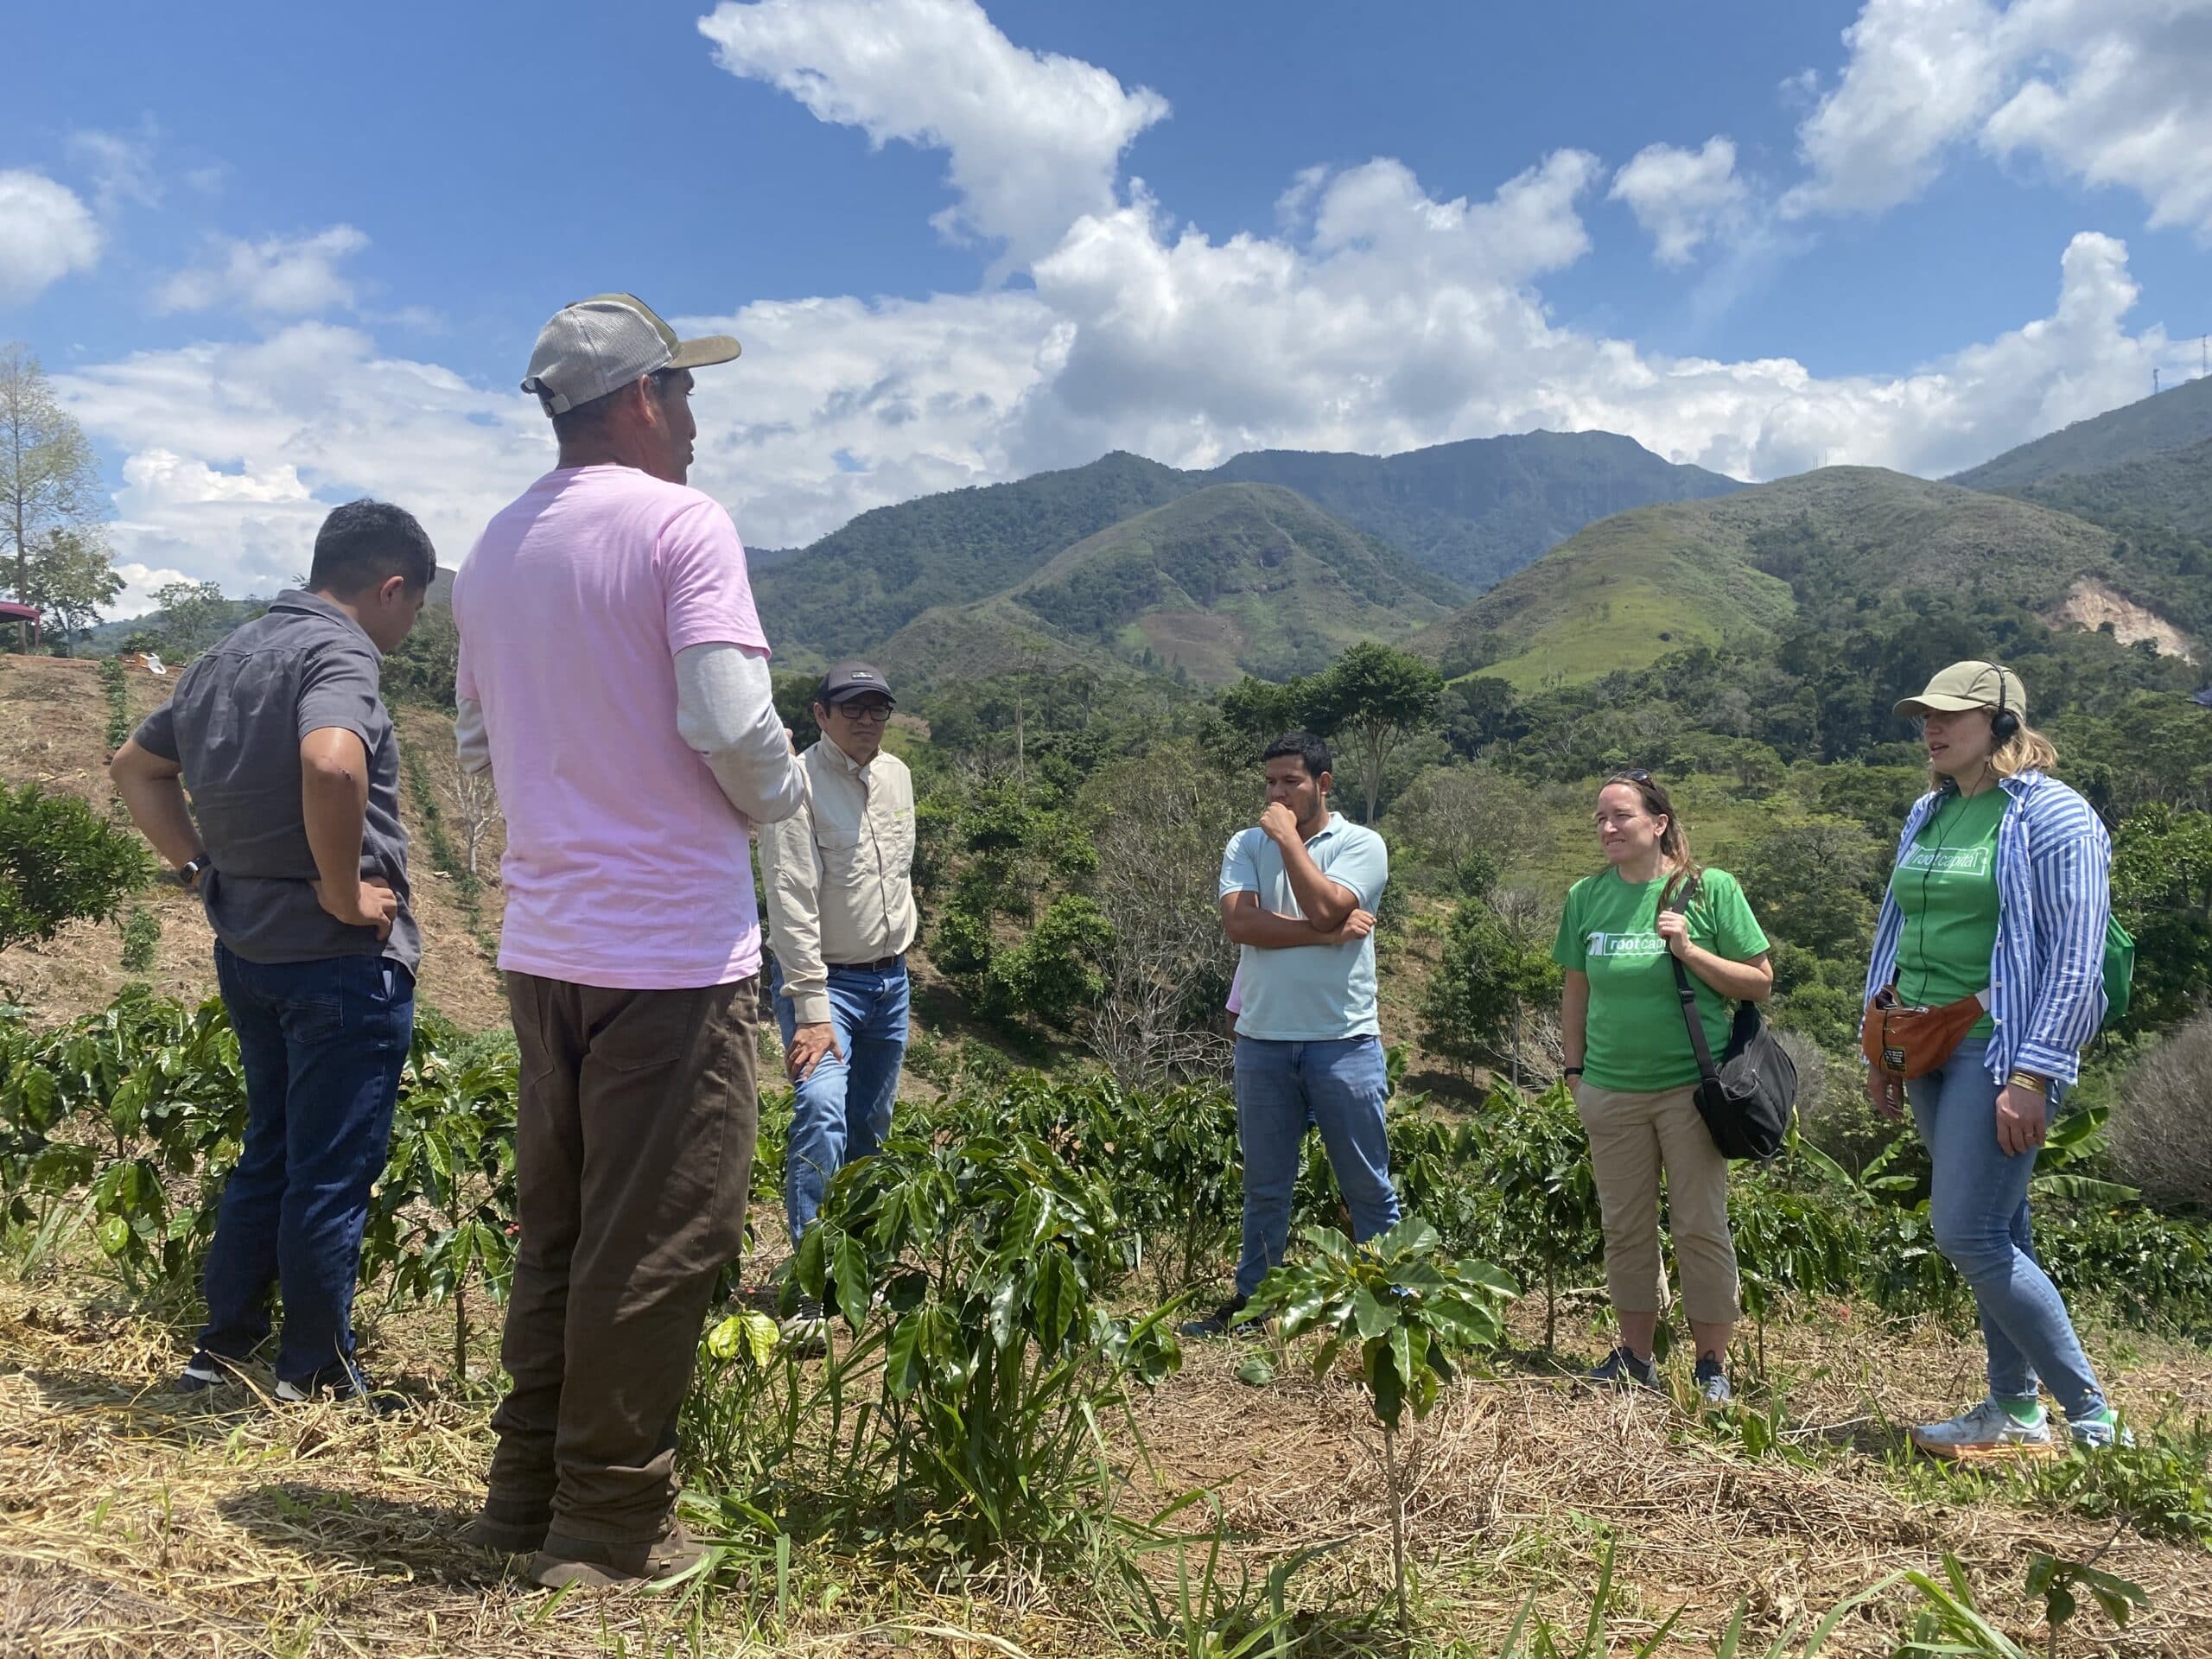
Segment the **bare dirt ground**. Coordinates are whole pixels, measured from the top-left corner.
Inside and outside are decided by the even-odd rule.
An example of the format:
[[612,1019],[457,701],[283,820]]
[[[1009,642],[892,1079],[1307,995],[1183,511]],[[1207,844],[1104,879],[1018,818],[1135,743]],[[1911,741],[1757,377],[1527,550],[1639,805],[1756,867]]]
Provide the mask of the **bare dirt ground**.
[[[481,1491],[489,1399],[442,1384],[445,1324],[435,1313],[376,1327],[374,1361],[417,1395],[414,1409],[383,1422],[334,1408],[219,1410],[162,1392],[181,1353],[174,1331],[109,1306],[95,1286],[49,1280],[0,1288],[0,1653],[40,1656],[392,1655],[397,1659],[740,1653],[1094,1656],[1181,1651],[1138,1637],[1085,1582],[945,1594],[898,1572],[803,1557],[792,1578],[807,1587],[780,1611],[765,1584],[704,1604],[680,1594],[554,1598],[518,1581],[512,1563],[454,1541]],[[2202,1656],[2212,1602],[2212,1551],[2037,1508],[2003,1474],[1932,1489],[1901,1466],[1896,1425],[1978,1393],[1978,1345],[1926,1325],[1859,1332],[1847,1309],[1827,1307],[1771,1334],[1793,1454],[1751,1458],[1662,1398],[1591,1394],[1527,1355],[1459,1386],[1414,1436],[1410,1533],[1423,1596],[1414,1639],[1352,1626],[1311,1651],[1490,1655],[1525,1599],[1580,1631],[1606,1548],[1615,1551],[1612,1651],[1625,1654],[1681,1609],[1666,1655],[1707,1655],[1738,1603],[1761,1641],[1902,1569],[1961,1557],[1993,1619],[2041,1652],[2039,1616],[2017,1592],[2032,1551],[2087,1558],[2150,1589],[2152,1605],[2120,1639],[2091,1611],[2059,1652]],[[1265,1389],[1236,1380],[1249,1343],[1193,1345],[1185,1370],[1139,1407],[1150,1466],[1129,1457],[1127,1512],[1146,1516],[1193,1487],[1211,1488],[1234,1541],[1226,1567],[1265,1569],[1309,1547],[1323,1550],[1289,1585],[1319,1632],[1386,1593],[1389,1552],[1375,1430],[1354,1386],[1288,1366]],[[2120,1405],[2144,1416],[2212,1408],[2202,1352],[2103,1335],[2094,1341]],[[1844,1622],[1827,1652],[1886,1654],[1911,1598],[1895,1590]]]
[[[195,1000],[215,994],[211,937],[195,898],[163,884],[140,897],[162,926],[152,973],[128,976],[120,966],[121,938],[112,924],[74,923],[47,944],[18,945],[0,953],[0,988],[30,1008],[37,1023],[57,1023],[103,1006],[131,978],[144,979],[165,995]],[[94,661],[0,655],[0,780],[73,791],[106,811],[113,796],[105,775],[105,700]],[[403,775],[401,811],[410,835],[410,868],[425,950],[418,991],[423,1001],[469,1031],[504,1022],[505,996],[447,880],[433,868],[419,805]],[[404,709],[398,715],[403,745],[420,745],[435,790],[451,770],[452,723],[434,711]],[[134,716],[141,718],[165,701],[175,679],[157,679],[135,665],[125,669]],[[491,936],[497,937],[497,885],[487,884],[485,901]],[[496,869],[499,842],[493,838],[486,869]]]

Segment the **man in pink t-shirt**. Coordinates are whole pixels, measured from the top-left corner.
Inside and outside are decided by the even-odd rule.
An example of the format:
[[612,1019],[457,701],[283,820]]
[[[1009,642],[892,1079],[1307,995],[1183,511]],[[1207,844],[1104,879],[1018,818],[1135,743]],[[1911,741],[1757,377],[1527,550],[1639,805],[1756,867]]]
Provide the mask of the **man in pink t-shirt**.
[[716,1275],[740,1251],[757,1118],[754,1033],[761,955],[747,830],[796,811],[805,784],[771,697],[767,656],[736,531],[725,509],[684,482],[692,457],[691,370],[739,355],[726,336],[685,341],[633,296],[608,294],[563,308],[540,334],[525,381],[553,420],[560,464],[491,520],[456,578],[458,734],[465,770],[491,769],[506,823],[501,952],[522,1065],[516,1141],[518,1243],[501,1356],[513,1385],[493,1419],[499,1440],[473,1541],[523,1554],[537,1584],[600,1586],[679,1572],[702,1555],[673,1517],[676,1425]]

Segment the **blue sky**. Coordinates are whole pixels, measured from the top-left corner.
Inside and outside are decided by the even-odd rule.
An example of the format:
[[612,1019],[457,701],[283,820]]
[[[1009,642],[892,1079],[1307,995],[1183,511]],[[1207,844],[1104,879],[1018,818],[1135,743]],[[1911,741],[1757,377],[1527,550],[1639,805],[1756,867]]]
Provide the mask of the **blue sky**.
[[2212,186],[2212,0],[1712,0],[1542,7],[842,0],[677,5],[484,7],[285,8],[41,10],[10,24],[25,64],[0,123],[0,335],[29,342],[99,443],[116,490],[112,539],[138,593],[177,573],[251,589],[293,569],[323,505],[366,489],[420,507],[451,563],[487,512],[546,463],[543,421],[513,387],[537,326],[561,302],[612,286],[740,334],[748,354],[704,394],[699,475],[763,545],[806,539],[870,505],[1129,448],[1192,464],[1261,444],[1382,450],[1536,426],[1624,429],[1666,454],[1756,478],[1847,460],[1941,474],[2196,367]]

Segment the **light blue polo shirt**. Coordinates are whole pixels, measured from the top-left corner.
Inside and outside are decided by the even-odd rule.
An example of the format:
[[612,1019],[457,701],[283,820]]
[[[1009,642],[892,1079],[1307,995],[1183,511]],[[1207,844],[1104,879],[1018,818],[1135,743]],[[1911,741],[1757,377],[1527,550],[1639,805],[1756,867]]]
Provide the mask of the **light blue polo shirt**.
[[[1243,1037],[1276,1041],[1327,1041],[1378,1033],[1375,954],[1371,935],[1356,943],[1275,949],[1243,946],[1239,973],[1241,1010],[1235,1030]],[[1376,912],[1388,878],[1388,855],[1378,834],[1332,812],[1325,829],[1305,844],[1322,873],[1355,895],[1359,908]],[[1218,894],[1253,892],[1263,909],[1294,918],[1304,914],[1291,888],[1279,847],[1255,826],[1230,837],[1224,855]]]

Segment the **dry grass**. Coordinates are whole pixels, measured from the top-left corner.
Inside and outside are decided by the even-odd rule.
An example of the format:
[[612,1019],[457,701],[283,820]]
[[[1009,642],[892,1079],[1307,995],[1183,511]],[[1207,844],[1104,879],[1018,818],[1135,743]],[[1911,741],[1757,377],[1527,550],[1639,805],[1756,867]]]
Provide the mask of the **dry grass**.
[[[444,1335],[437,1315],[382,1322],[372,1349],[381,1370],[418,1395],[415,1409],[384,1422],[334,1408],[223,1410],[163,1392],[181,1351],[174,1330],[83,1299],[90,1287],[48,1281],[0,1288],[0,1653],[105,1659],[176,1654],[519,1659],[525,1655],[788,1652],[1094,1655],[1164,1651],[1112,1626],[1093,1586],[1077,1581],[948,1595],[905,1573],[804,1551],[782,1618],[765,1582],[706,1609],[678,1594],[556,1599],[517,1581],[511,1564],[454,1541],[481,1491],[488,1402],[435,1387]],[[1978,1390],[1976,1346],[1929,1327],[1861,1332],[1831,1308],[1771,1337],[1794,1378],[1787,1414],[1803,1458],[1748,1458],[1661,1399],[1593,1395],[1523,1362],[1458,1388],[1415,1436],[1411,1526],[1431,1632],[1487,1654],[1529,1594],[1554,1622],[1580,1625],[1608,1543],[1617,1553],[1614,1640],[1641,1639],[1681,1607],[1670,1654],[1707,1654],[1739,1600],[1759,1633],[1820,1613],[1893,1571],[1958,1554],[2015,1639],[2039,1642],[2038,1614],[2014,1592],[2034,1550],[2080,1559],[2111,1541],[2101,1564],[2149,1587],[2152,1605],[2118,1649],[2093,1611],[2065,1652],[2196,1656],[2212,1649],[2212,1553],[2026,1506],[2001,1478],[1937,1500],[1918,1496],[1896,1467],[1896,1422],[1950,1408]],[[1293,1601],[1353,1647],[1401,1650],[1357,1620],[1388,1580],[1388,1545],[1375,1434],[1356,1387],[1289,1367],[1264,1390],[1235,1380],[1249,1344],[1194,1346],[1187,1370],[1139,1408],[1153,1466],[1135,1469],[1125,1510],[1146,1515],[1192,1487],[1212,1488],[1230,1536],[1229,1578],[1328,1545],[1293,1581]],[[2212,1386],[2201,1351],[2102,1344],[2101,1356],[2123,1406],[2212,1410]],[[1894,1593],[1841,1627],[1831,1652],[1885,1654],[1908,1601]]]
[[[1794,1618],[1809,1621],[1892,1572],[1957,1554],[2016,1638],[2040,1640],[2039,1615],[2014,1593],[2035,1550],[2081,1560],[2113,1540],[2101,1564],[2152,1589],[2152,1608],[2129,1633],[2127,1653],[2183,1656],[2212,1652],[2212,1551],[2121,1534],[2107,1523],[2024,1510],[1996,1478],[1974,1502],[1917,1500],[1896,1471],[1903,1423],[1948,1413],[1981,1391],[1979,1348],[1929,1327],[1858,1333],[1832,1309],[1770,1336],[1778,1367],[1795,1377],[1787,1412],[1802,1459],[1749,1458],[1661,1399],[1597,1394],[1527,1365],[1462,1384],[1418,1433],[1411,1527],[1439,1623],[1474,1632],[1501,1631],[1530,1592],[1554,1624],[1580,1625],[1608,1543],[1616,1550],[1617,1604],[1609,1624],[1616,1641],[1643,1640],[1680,1608],[1670,1653],[1708,1655],[1739,1601],[1763,1637]],[[1262,1393],[1234,1382],[1236,1353],[1206,1350],[1146,1414],[1155,1453],[1183,1476],[1218,1484],[1231,1522],[1272,1556],[1349,1533],[1358,1541],[1328,1566],[1346,1582],[1381,1583],[1387,1569],[1382,1471],[1361,1394],[1336,1377],[1319,1384],[1291,1371]],[[2203,1353],[2184,1347],[2109,1373],[2117,1402],[2148,1414],[2169,1396],[2201,1412],[2212,1407]],[[1886,1654],[1910,1595],[1894,1594],[1840,1629],[1831,1652]]]

